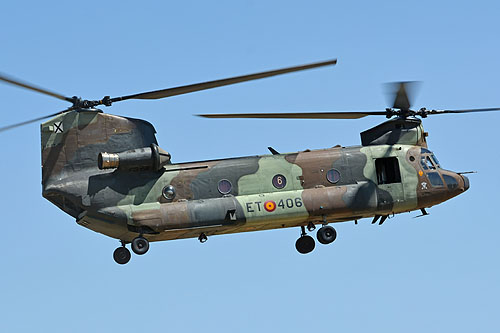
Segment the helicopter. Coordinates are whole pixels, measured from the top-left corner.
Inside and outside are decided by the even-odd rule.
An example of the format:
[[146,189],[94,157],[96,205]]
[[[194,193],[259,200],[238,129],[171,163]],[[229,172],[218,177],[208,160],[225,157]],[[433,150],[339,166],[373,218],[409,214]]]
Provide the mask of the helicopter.
[[300,227],[300,234],[295,243],[296,250],[302,254],[313,252],[316,242],[310,234],[317,228],[316,239],[323,245],[334,243],[338,234],[331,224],[368,218],[381,225],[392,215],[419,210],[422,216],[428,215],[426,209],[446,201],[468,190],[471,184],[464,172],[459,173],[443,169],[435,155],[429,148],[421,119],[431,115],[491,111],[500,111],[500,108],[464,109],[456,110],[412,109],[408,92],[411,82],[399,82],[393,96],[393,106],[380,111],[212,114],[197,115],[205,118],[356,119],[368,116],[383,116],[389,120],[360,133],[362,145],[347,147],[339,146],[284,154],[268,146],[270,154],[264,155],[180,163],[173,163],[170,154],[158,145],[155,128],[148,121],[105,113],[96,107],[130,99],[159,99],[303,70],[336,65],[337,59],[320,62],[112,98],[108,95],[99,100],[85,100],[78,97],[68,97],[2,74],[0,81],[70,102],[71,106],[59,112],[0,128],[0,132],[50,118],[41,124],[42,196],[72,217],[82,226],[120,241],[121,245],[112,253],[116,264],[127,264],[132,257],[127,244],[137,256],[147,254],[151,242],[190,238],[196,238],[203,244],[210,236],[263,230]]

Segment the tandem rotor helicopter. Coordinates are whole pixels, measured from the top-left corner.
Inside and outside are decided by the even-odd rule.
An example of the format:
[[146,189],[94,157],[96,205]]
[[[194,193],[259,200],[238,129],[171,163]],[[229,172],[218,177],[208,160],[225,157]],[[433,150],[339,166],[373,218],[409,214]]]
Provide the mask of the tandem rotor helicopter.
[[300,227],[300,235],[295,244],[297,251],[305,255],[315,249],[315,240],[307,234],[319,227],[316,239],[322,244],[331,244],[338,234],[330,224],[369,218],[381,225],[390,215],[417,210],[427,216],[426,208],[439,204],[469,189],[469,179],[462,174],[442,169],[436,157],[428,148],[421,118],[433,115],[500,110],[496,108],[445,110],[412,109],[407,93],[408,83],[399,83],[392,106],[383,111],[355,112],[217,114],[199,115],[208,118],[354,119],[375,115],[387,117],[387,121],[361,133],[361,146],[331,148],[281,154],[269,146],[271,154],[266,155],[172,164],[170,154],[158,146],[153,125],[143,120],[107,114],[96,107],[130,99],[159,99],[292,72],[337,64],[334,60],[113,98],[107,96],[100,100],[85,100],[75,97],[67,97],[0,74],[1,81],[67,101],[72,104],[69,108],[43,117],[0,128],[0,132],[51,117],[41,125],[42,196],[74,218],[79,225],[119,240],[122,244],[112,253],[117,264],[126,264],[132,256],[126,246],[129,242],[134,253],[142,255],[148,251],[150,242],[196,237],[202,243],[214,235],[293,227]]

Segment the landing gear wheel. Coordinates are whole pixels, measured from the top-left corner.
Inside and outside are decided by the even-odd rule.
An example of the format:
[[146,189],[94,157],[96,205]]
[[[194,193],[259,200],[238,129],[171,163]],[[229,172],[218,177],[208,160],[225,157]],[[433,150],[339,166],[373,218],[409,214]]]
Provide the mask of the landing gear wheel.
[[305,235],[297,239],[295,246],[298,252],[302,254],[306,254],[309,253],[314,250],[315,246],[315,242],[313,238],[311,236]]
[[134,253],[138,255],[142,255],[146,253],[149,249],[149,241],[145,238],[141,236],[137,237],[132,240],[131,247]]
[[131,257],[130,251],[125,247],[123,246],[116,249],[113,254],[113,259],[114,257],[115,262],[122,265],[128,263]]
[[322,244],[329,244],[336,240],[337,235],[336,231],[333,227],[329,226],[324,226],[319,229],[317,233],[317,237],[318,241]]

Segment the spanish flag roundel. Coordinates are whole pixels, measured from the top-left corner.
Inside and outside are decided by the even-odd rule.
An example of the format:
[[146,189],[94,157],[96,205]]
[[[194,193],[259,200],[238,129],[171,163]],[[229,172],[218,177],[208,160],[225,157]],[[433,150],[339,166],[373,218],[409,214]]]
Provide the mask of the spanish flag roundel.
[[264,207],[266,211],[271,212],[273,212],[276,208],[276,203],[274,201],[270,200],[264,203]]

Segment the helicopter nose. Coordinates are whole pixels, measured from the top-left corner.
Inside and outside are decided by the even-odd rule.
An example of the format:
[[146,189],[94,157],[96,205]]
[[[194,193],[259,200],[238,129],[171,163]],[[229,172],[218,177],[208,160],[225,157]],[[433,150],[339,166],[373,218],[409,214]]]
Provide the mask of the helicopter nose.
[[463,190],[464,192],[468,190],[470,186],[470,183],[468,177],[467,177],[463,175],[459,175],[462,177],[463,181]]

